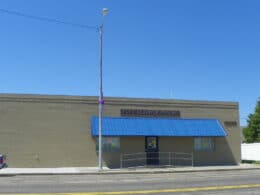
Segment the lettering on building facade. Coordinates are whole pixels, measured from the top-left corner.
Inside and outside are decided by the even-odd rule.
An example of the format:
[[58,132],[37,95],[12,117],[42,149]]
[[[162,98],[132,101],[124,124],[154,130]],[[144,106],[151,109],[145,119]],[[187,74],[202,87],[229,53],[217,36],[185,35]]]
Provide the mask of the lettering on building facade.
[[180,118],[180,111],[172,110],[155,110],[137,109],[121,109],[121,116],[136,117],[154,117],[171,118],[169,117],[176,118]]

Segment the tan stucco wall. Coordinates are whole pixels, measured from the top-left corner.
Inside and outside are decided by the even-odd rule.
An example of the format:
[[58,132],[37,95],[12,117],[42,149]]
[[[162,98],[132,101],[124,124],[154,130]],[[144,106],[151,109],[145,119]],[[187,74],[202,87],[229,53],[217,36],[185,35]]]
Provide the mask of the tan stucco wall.
[[[32,167],[97,166],[98,161],[95,147],[95,141],[90,134],[90,116],[98,114],[97,103],[97,97],[61,96],[16,95],[2,94],[0,97],[0,153],[7,154],[7,162],[10,167]],[[106,98],[104,113],[105,116],[120,116],[120,108],[140,109],[179,110],[182,118],[218,118],[222,123],[225,121],[237,121],[238,126],[231,129],[227,129],[229,135],[225,138],[216,138],[216,153],[194,153],[195,161],[200,165],[202,161],[212,165],[214,162],[225,163],[236,163],[240,162],[241,155],[240,146],[240,134],[239,123],[238,104],[231,102],[186,101],[176,100],[146,99],[120,98]],[[166,151],[180,149],[187,151],[192,150],[193,146],[193,138],[172,138],[162,137],[160,140],[160,151]],[[144,152],[144,137],[121,137],[121,153],[127,153]],[[111,155],[105,154],[104,161],[109,165],[119,165],[120,154],[115,154]],[[185,142],[185,147],[179,147]]]
[[89,132],[90,126],[88,118],[91,109],[95,110],[95,106],[87,105],[65,103],[17,102],[0,102],[0,153],[7,154],[8,167],[51,167],[74,166],[96,166],[97,161],[95,151],[95,144]]
[[193,152],[193,138],[191,137],[160,137],[159,140],[159,148],[161,152],[180,152],[189,153]]

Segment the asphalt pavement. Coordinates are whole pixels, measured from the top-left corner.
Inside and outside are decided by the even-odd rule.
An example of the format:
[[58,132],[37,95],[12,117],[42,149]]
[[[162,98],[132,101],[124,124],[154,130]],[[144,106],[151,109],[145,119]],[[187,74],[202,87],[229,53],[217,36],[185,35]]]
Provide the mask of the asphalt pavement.
[[215,171],[167,173],[163,173],[155,174],[151,173],[141,174],[130,173],[126,174],[113,174],[79,175],[28,175],[6,176],[0,177],[0,194],[26,194],[33,193],[37,195],[47,193],[55,195],[58,193],[66,193],[63,195],[89,195],[112,194],[223,194],[260,194],[260,172],[259,168],[254,170],[243,170]]

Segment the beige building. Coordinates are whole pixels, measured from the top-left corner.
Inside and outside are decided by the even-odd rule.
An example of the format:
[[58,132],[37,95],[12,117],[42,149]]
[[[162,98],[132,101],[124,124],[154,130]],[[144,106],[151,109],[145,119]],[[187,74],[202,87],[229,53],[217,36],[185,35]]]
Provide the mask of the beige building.
[[[240,133],[238,103],[234,102],[200,101],[174,100],[129,98],[114,98],[110,97],[105,99],[103,126],[103,159],[104,165],[113,168],[133,166],[156,165],[171,165],[175,166],[184,165],[227,165],[240,163],[241,158]],[[0,99],[0,154],[6,155],[8,167],[89,167],[98,165],[97,138],[97,122],[98,108],[98,97],[34,95],[17,95],[1,94]]]

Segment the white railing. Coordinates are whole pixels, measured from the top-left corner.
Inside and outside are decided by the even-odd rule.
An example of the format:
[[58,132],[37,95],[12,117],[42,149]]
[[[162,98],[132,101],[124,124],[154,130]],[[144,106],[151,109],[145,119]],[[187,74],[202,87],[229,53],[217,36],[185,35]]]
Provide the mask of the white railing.
[[176,167],[187,166],[193,166],[194,164],[193,153],[189,153],[171,152],[139,152],[141,153],[121,154],[120,159],[120,166],[121,168],[140,167],[146,167],[150,166],[154,167],[159,166],[157,167],[168,166]]

